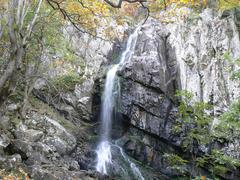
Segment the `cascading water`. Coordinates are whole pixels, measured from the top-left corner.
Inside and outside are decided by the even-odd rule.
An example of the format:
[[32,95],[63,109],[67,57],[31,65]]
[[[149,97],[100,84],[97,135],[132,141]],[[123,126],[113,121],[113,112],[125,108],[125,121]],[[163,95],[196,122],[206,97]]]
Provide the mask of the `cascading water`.
[[[101,130],[101,135],[100,144],[98,145],[97,152],[97,163],[96,167],[97,171],[103,174],[107,174],[107,166],[111,164],[112,162],[111,147],[110,136],[112,121],[112,117],[114,105],[115,104],[114,99],[114,86],[116,78],[116,73],[119,67],[133,55],[136,44],[139,31],[141,27],[140,26],[133,32],[135,33],[131,34],[128,40],[126,49],[123,53],[121,57],[121,59],[119,63],[115,65],[108,71],[105,84],[103,98],[103,102],[101,106],[101,123],[102,121]],[[131,167],[135,168],[134,171],[136,171],[141,174],[139,170],[138,169],[136,170],[137,166],[130,161],[128,162],[131,163]],[[120,150],[123,156],[123,154],[122,149],[120,149]],[[124,155],[124,159],[126,159],[126,156]]]
[[101,119],[102,123],[101,130],[101,141],[98,147],[97,152],[98,159],[96,168],[98,172],[105,174],[107,174],[106,166],[111,163],[111,146],[109,141],[110,135],[112,117],[114,101],[114,97],[113,93],[115,78],[118,65],[116,65],[111,68],[107,74],[104,91],[103,98],[104,96],[103,102],[101,106]]
[[129,166],[130,166],[135,177],[136,178],[139,180],[144,180],[144,178],[141,173],[140,171],[134,163],[127,157],[123,151],[123,150],[120,146],[116,145],[114,145],[115,147],[119,149],[121,155],[124,159],[127,163],[128,161]]

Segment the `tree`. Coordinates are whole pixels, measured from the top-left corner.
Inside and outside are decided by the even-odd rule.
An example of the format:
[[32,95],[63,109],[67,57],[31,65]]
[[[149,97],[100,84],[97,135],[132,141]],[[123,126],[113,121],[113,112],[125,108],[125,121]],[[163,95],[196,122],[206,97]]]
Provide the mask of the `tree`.
[[[6,97],[10,92],[10,88],[15,89],[14,75],[16,71],[21,69],[24,54],[32,35],[32,32],[40,10],[43,0],[40,0],[31,2],[27,0],[10,0],[6,2],[1,2],[4,6],[3,10],[1,11],[1,15],[3,18],[0,28],[2,32],[2,37],[4,34],[4,30],[6,33],[6,38],[9,42],[9,47],[10,53],[6,61],[6,69],[3,73],[0,78],[0,94],[1,98]],[[29,11],[30,7],[32,7],[35,6],[33,10],[32,17],[29,19],[26,18]],[[0,99],[2,103],[5,99]],[[4,21],[8,23],[4,25]],[[2,14],[7,12],[7,15]]]
[[240,6],[240,1],[238,0],[149,0],[149,7],[151,12],[155,12],[161,10],[161,9],[165,9],[173,4],[174,4],[178,7],[183,7],[183,6],[195,8],[196,7],[202,7],[204,8],[208,6],[209,7],[215,7],[221,9],[221,10],[230,9],[234,7]]
[[[18,86],[24,87],[24,98],[22,107],[24,116],[29,94],[30,94],[33,88],[34,80],[36,80],[39,63],[41,62],[41,56],[46,44],[46,40],[51,40],[53,39],[50,34],[58,28],[60,29],[63,27],[56,27],[56,22],[62,23],[66,20],[70,21],[78,30],[97,36],[97,34],[92,33],[99,25],[101,23],[102,19],[111,17],[115,8],[120,8],[124,2],[134,3],[138,2],[143,4],[144,0],[121,0],[115,4],[110,1],[103,2],[98,0],[20,0],[0,0],[0,50],[1,61],[0,72],[0,105],[4,103],[12,93],[13,94]],[[53,21],[49,20],[54,16],[56,21]],[[34,73],[36,77],[29,76]],[[50,44],[54,44],[54,42],[50,42]],[[58,15],[61,14],[63,18]],[[56,16],[59,18],[56,20]]]
[[[57,13],[53,13],[46,1],[42,0],[9,0],[8,2],[0,1],[1,6],[0,11],[0,15],[2,18],[0,22],[0,47],[2,51],[0,54],[1,61],[0,92],[0,105],[3,105],[8,98],[15,96],[20,88],[23,93],[23,97],[21,108],[22,116],[24,116],[28,102],[28,97],[32,91],[34,83],[41,75],[39,69],[44,49],[50,49],[49,43],[53,46],[55,46],[57,40],[61,38],[57,30],[63,25],[62,20]],[[58,38],[52,34],[59,35]]]

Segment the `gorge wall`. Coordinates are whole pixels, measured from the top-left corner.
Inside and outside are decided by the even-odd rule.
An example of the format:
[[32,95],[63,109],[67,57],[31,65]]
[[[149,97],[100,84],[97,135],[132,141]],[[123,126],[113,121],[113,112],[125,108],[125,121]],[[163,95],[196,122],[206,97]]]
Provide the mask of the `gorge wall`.
[[[226,110],[229,106],[239,95],[240,91],[238,83],[231,79],[231,73],[237,68],[223,57],[228,51],[235,60],[240,57],[240,45],[239,32],[236,25],[237,20],[236,15],[230,12],[226,15],[222,16],[210,9],[207,9],[200,14],[192,18],[173,23],[161,23],[154,19],[150,18],[142,28],[138,38],[136,49],[132,59],[125,63],[119,73],[121,85],[121,112],[127,120],[131,127],[127,133],[122,139],[122,144],[125,148],[128,154],[140,161],[171,176],[177,175],[166,162],[163,155],[165,152],[172,153],[181,154],[182,158],[186,154],[181,147],[183,142],[184,132],[177,134],[173,132],[173,124],[177,119],[177,100],[175,96],[176,90],[188,90],[194,94],[194,101],[202,101],[207,102],[213,105],[212,115],[215,117],[214,123],[217,123],[218,116]],[[197,147],[198,153],[207,152],[209,149],[202,147]],[[194,170],[190,173],[196,175],[205,170]],[[229,175],[226,179],[231,179],[235,175]]]

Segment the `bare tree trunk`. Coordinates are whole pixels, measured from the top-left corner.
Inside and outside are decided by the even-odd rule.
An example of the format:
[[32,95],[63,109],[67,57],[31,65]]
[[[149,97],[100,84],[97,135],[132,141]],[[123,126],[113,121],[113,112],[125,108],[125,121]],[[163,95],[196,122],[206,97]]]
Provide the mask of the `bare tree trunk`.
[[[26,116],[27,109],[29,104],[29,97],[32,92],[35,83],[38,78],[37,74],[39,73],[39,67],[40,63],[33,62],[29,62],[31,63],[28,63],[26,68],[25,75],[25,81],[24,98],[23,103],[21,111],[21,117],[24,119]],[[38,57],[41,58],[41,55]]]
[[[7,98],[11,92],[15,88],[18,83],[19,76],[16,74],[23,65],[23,60],[25,52],[25,47],[27,47],[28,42],[31,37],[34,26],[38,17],[43,0],[37,0],[36,3],[35,9],[33,12],[33,17],[26,26],[24,25],[26,14],[28,13],[28,9],[32,4],[32,2],[28,0],[9,0],[8,3],[8,12],[5,17],[7,20],[8,25],[7,25],[10,44],[10,57],[7,63],[8,63],[5,71],[1,74],[0,79],[0,107]],[[28,100],[28,97],[31,92],[33,88],[31,85],[31,80],[28,80],[27,74],[29,73],[27,68],[25,76],[26,80],[26,85],[24,95],[24,103],[22,104],[27,104]],[[3,33],[3,27],[0,23],[0,39]],[[25,27],[23,33],[23,26]],[[25,106],[22,108],[25,109]]]
[[32,92],[33,88],[34,88],[34,84],[36,80],[36,79],[35,77],[31,84],[28,82],[30,81],[26,82],[26,84],[24,92],[24,98],[22,107],[21,112],[21,116],[23,119],[27,116],[26,115],[28,109],[29,101],[29,97]]
[[29,91],[30,77],[29,77],[31,73],[31,66],[28,64],[26,68],[25,75],[25,83],[24,94],[24,98],[22,107],[21,111],[21,115],[23,119],[25,118],[28,104]]
[[26,116],[27,108],[27,107],[29,103],[28,100],[29,93],[28,92],[29,86],[29,82],[26,82],[24,92],[24,98],[22,107],[21,112],[21,116],[23,120]]
[[13,75],[17,68],[17,64],[18,66],[20,62],[21,63],[24,53],[24,49],[23,47],[19,47],[16,51],[16,53],[12,52],[12,56],[11,54],[10,59],[5,71],[3,74],[0,79],[0,96],[2,93],[2,91],[7,82],[13,77]]
[[3,88],[6,83],[10,78],[12,75],[15,68],[15,61],[13,60],[11,60],[8,64],[6,69],[3,75],[1,76],[0,81],[0,95],[1,93],[1,92]]

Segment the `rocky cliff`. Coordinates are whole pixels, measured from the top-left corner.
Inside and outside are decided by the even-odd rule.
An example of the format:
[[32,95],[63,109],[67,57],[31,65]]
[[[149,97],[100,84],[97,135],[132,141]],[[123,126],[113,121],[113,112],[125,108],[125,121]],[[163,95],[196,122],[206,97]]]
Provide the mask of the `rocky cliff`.
[[[182,141],[184,137],[184,132],[179,134],[173,133],[173,125],[177,118],[177,100],[175,96],[176,90],[187,90],[194,94],[194,101],[198,101],[207,102],[213,105],[212,115],[216,124],[219,115],[226,110],[231,103],[239,96],[240,91],[238,83],[231,79],[232,73],[237,68],[224,58],[227,52],[235,59],[240,57],[240,45],[239,32],[236,25],[237,20],[235,14],[229,12],[224,15],[220,15],[211,9],[207,9],[196,16],[185,19],[172,23],[163,23],[151,18],[143,26],[139,35],[134,55],[131,60],[125,63],[119,73],[121,80],[121,112],[129,123],[131,127],[123,139],[123,144],[127,152],[132,156],[142,162],[171,176],[175,173],[167,163],[163,155],[165,152],[180,154],[183,158],[187,153],[182,150]],[[197,147],[197,153],[208,152],[202,147]],[[203,170],[190,170],[192,174],[196,175]],[[234,177],[234,173],[224,178],[230,179]],[[239,177],[235,172],[236,178]]]

